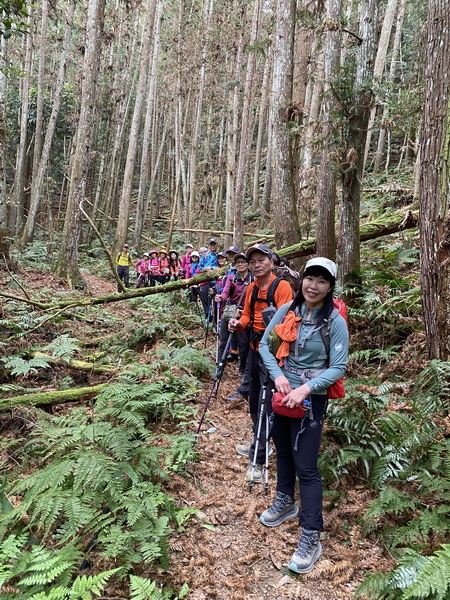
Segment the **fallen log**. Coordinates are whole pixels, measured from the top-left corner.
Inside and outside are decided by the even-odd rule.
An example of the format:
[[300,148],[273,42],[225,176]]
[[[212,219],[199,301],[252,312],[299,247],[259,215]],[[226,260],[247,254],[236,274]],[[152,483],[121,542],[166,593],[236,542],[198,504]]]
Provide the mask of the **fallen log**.
[[39,352],[33,352],[32,357],[43,357],[50,364],[60,365],[83,371],[107,375],[113,375],[117,373],[117,368],[112,366],[104,365],[98,365],[84,361],[75,359],[71,359],[67,361],[62,359],[46,355],[45,353]]
[[[129,290],[124,293],[115,293],[101,297],[73,299],[55,303],[44,303],[5,292],[0,291],[0,296],[32,305],[39,309],[47,311],[60,310],[98,305],[144,297],[155,294],[172,292],[205,282],[217,280],[226,273],[227,267],[217,270],[204,272],[190,279],[178,280],[159,286]],[[406,215],[404,211],[380,218],[375,221],[362,225],[360,229],[360,241],[366,241],[408,229],[417,227],[418,217],[409,210]],[[280,255],[290,259],[314,254],[316,241],[314,237],[289,247],[283,248],[276,252]]]
[[32,393],[12,397],[8,398],[0,399],[0,413],[5,412],[14,407],[36,406],[44,404],[56,404],[69,402],[73,402],[88,398],[96,395],[105,388],[109,384],[101,384],[95,386],[65,390],[52,391]]
[[[418,216],[409,211],[405,214],[404,212],[395,213],[384,218],[380,218],[375,221],[361,225],[360,230],[360,241],[362,242],[405,230],[414,228],[418,226]],[[292,246],[279,250],[278,254],[290,259],[307,256],[315,253],[316,249],[316,238],[310,238]]]

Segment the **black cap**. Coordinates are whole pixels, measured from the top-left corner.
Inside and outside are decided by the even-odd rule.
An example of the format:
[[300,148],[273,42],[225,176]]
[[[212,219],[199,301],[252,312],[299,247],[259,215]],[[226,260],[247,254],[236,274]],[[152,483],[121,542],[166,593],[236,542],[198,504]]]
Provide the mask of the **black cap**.
[[254,245],[248,248],[246,252],[246,255],[247,259],[250,259],[251,254],[255,252],[259,252],[266,255],[270,258],[272,258],[273,254],[271,250],[267,245],[261,244],[254,244]]
[[214,238],[210,238],[208,243],[210,244],[212,243],[217,244],[217,240]]
[[248,259],[244,253],[238,252],[233,258],[233,264],[235,264],[238,258],[244,259],[248,264]]
[[217,255],[217,257],[221,257],[226,259],[228,258],[225,252],[219,252]]
[[239,247],[235,246],[231,246],[225,251],[228,253],[235,253],[233,254],[241,253],[241,251]]

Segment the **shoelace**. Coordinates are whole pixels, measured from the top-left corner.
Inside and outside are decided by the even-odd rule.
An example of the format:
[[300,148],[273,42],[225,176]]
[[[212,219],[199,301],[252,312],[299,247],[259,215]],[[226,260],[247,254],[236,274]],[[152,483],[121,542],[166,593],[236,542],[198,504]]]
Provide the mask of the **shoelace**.
[[314,534],[310,535],[301,535],[296,553],[299,556],[303,558],[307,556],[310,552],[313,546],[317,544],[318,540],[317,536]]
[[287,498],[279,497],[275,497],[273,504],[271,507],[271,512],[275,512],[276,513],[281,511],[285,509],[290,503]]

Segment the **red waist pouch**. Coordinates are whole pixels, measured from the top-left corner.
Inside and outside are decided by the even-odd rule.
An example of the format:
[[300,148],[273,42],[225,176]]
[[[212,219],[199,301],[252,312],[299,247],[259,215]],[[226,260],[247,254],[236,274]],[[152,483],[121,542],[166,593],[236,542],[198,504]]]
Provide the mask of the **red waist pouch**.
[[283,400],[285,396],[279,392],[273,393],[272,401],[272,405],[273,411],[277,414],[284,416],[295,418],[303,418],[308,410],[300,406],[293,408],[291,408],[281,404],[281,400]]

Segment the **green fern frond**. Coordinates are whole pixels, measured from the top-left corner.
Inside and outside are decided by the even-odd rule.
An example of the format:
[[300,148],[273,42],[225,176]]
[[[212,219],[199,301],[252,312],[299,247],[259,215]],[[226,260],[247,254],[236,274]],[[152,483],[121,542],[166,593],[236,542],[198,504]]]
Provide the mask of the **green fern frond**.
[[11,375],[16,376],[26,376],[32,373],[38,373],[37,368],[47,368],[51,367],[45,357],[34,357],[28,360],[26,360],[18,356],[14,356],[12,357],[0,359],[4,362],[7,369],[11,369]]
[[68,334],[64,334],[55,338],[52,342],[43,347],[44,352],[48,352],[52,356],[56,357],[68,362],[79,349],[79,344],[77,338],[71,338]]

